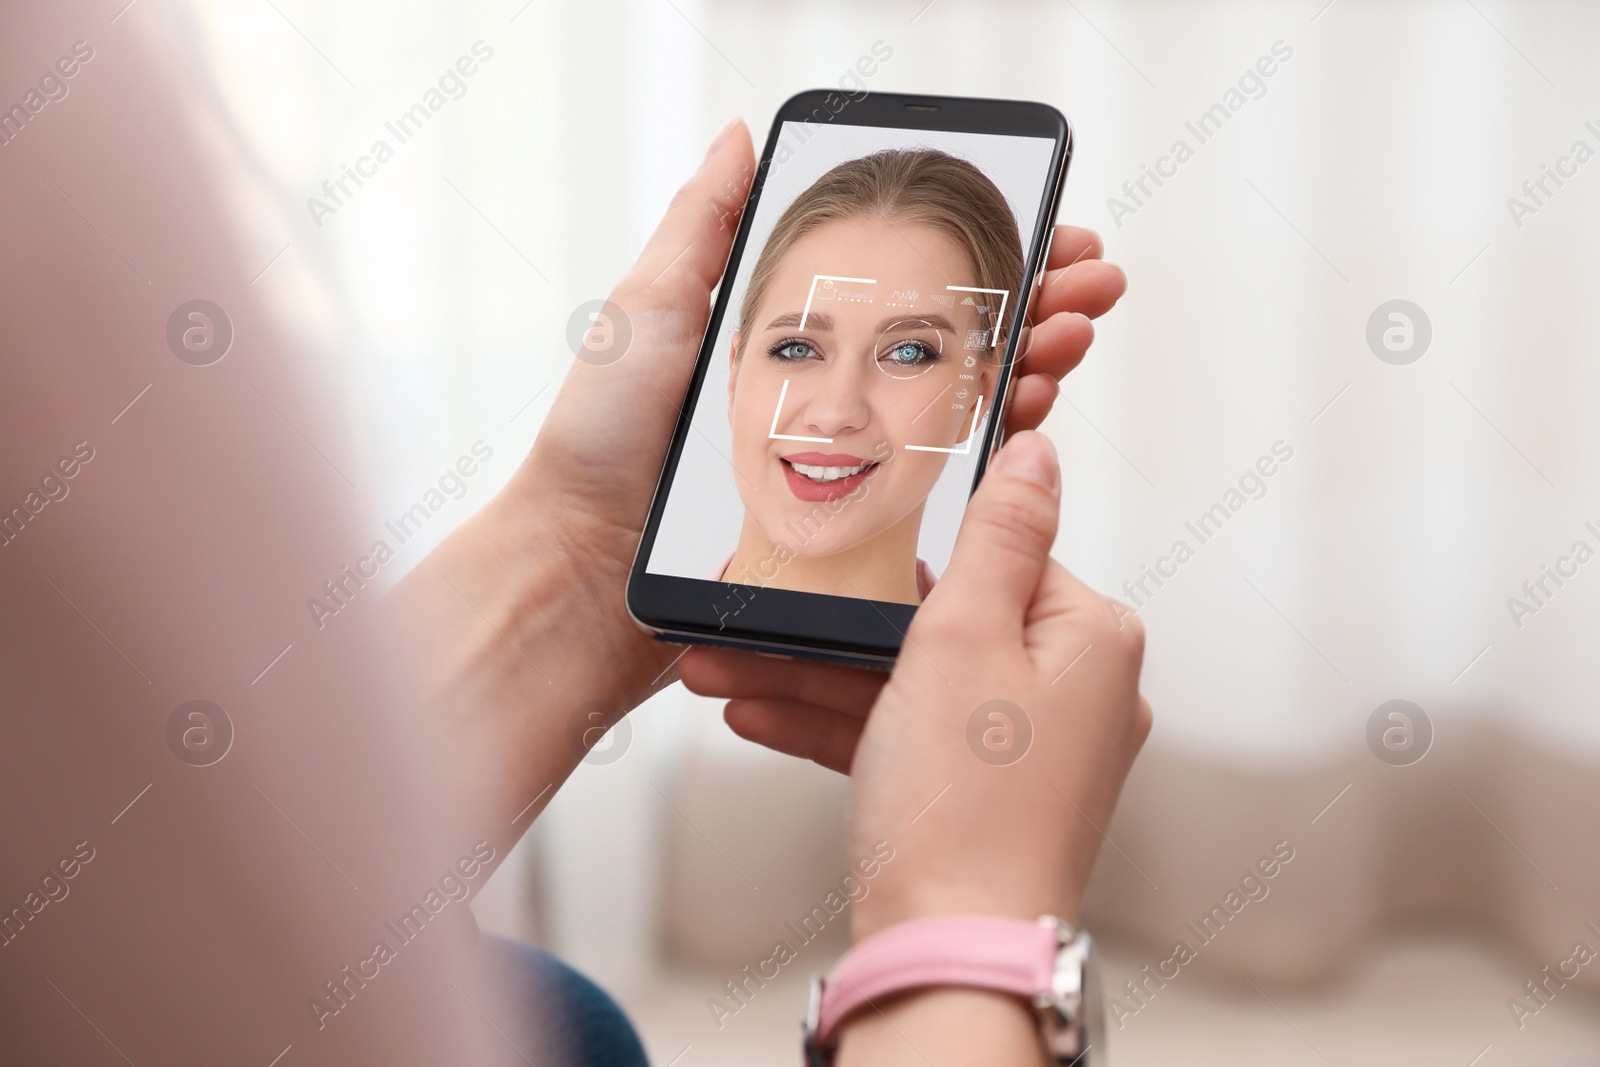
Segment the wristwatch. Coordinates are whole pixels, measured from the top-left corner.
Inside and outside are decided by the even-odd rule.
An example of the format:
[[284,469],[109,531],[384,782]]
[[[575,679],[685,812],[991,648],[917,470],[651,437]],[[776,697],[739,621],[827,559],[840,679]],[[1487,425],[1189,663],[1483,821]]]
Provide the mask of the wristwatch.
[[815,979],[803,1031],[806,1067],[828,1067],[834,1060],[839,1024],[859,1010],[904,991],[933,986],[954,986],[998,991],[1026,999],[1038,1016],[1047,1063],[1099,1067],[1106,1063],[1102,1004],[1090,935],[1049,914],[1032,923],[990,915],[937,916],[899,924],[874,934],[848,951],[825,977]]

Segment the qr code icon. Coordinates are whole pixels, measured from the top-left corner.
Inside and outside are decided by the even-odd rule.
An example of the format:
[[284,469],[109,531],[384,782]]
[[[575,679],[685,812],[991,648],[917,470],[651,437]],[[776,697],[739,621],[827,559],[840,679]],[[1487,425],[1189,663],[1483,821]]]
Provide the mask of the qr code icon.
[[992,330],[969,330],[966,335],[965,350],[985,350],[992,347]]

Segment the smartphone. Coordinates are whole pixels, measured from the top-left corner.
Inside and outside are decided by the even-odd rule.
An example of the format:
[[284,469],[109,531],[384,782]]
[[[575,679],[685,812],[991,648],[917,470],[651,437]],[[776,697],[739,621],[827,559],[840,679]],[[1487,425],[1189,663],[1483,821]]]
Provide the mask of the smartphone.
[[948,563],[963,510],[1001,439],[1013,361],[1044,269],[1072,144],[1070,125],[1056,108],[1033,102],[816,90],[797,94],[779,109],[762,151],[629,578],[626,603],[635,619],[661,639],[885,667],[894,664],[914,613]]

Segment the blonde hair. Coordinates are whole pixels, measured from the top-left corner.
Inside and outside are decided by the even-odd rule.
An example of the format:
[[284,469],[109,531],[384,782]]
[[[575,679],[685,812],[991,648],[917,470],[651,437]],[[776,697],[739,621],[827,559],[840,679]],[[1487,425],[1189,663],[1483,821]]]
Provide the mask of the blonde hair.
[[876,215],[887,220],[925,224],[951,237],[966,254],[977,277],[954,281],[980,288],[1007,290],[1012,296],[1006,307],[1014,307],[1024,265],[1020,232],[1009,204],[994,183],[970,162],[935,149],[887,149],[836,165],[793,201],[778,218],[753,270],[739,309],[740,356],[758,308],[784,256],[797,240],[825,225],[855,217]]

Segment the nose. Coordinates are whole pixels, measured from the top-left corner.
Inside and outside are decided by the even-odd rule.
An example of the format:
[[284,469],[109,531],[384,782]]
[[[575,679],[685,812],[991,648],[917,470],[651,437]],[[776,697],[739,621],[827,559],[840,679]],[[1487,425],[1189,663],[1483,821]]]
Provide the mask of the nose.
[[796,404],[795,410],[810,434],[822,437],[837,437],[866,428],[871,418],[871,408],[868,397],[869,385],[865,372],[871,370],[869,360],[855,356],[830,360],[811,374],[798,376],[790,389],[790,397]]

